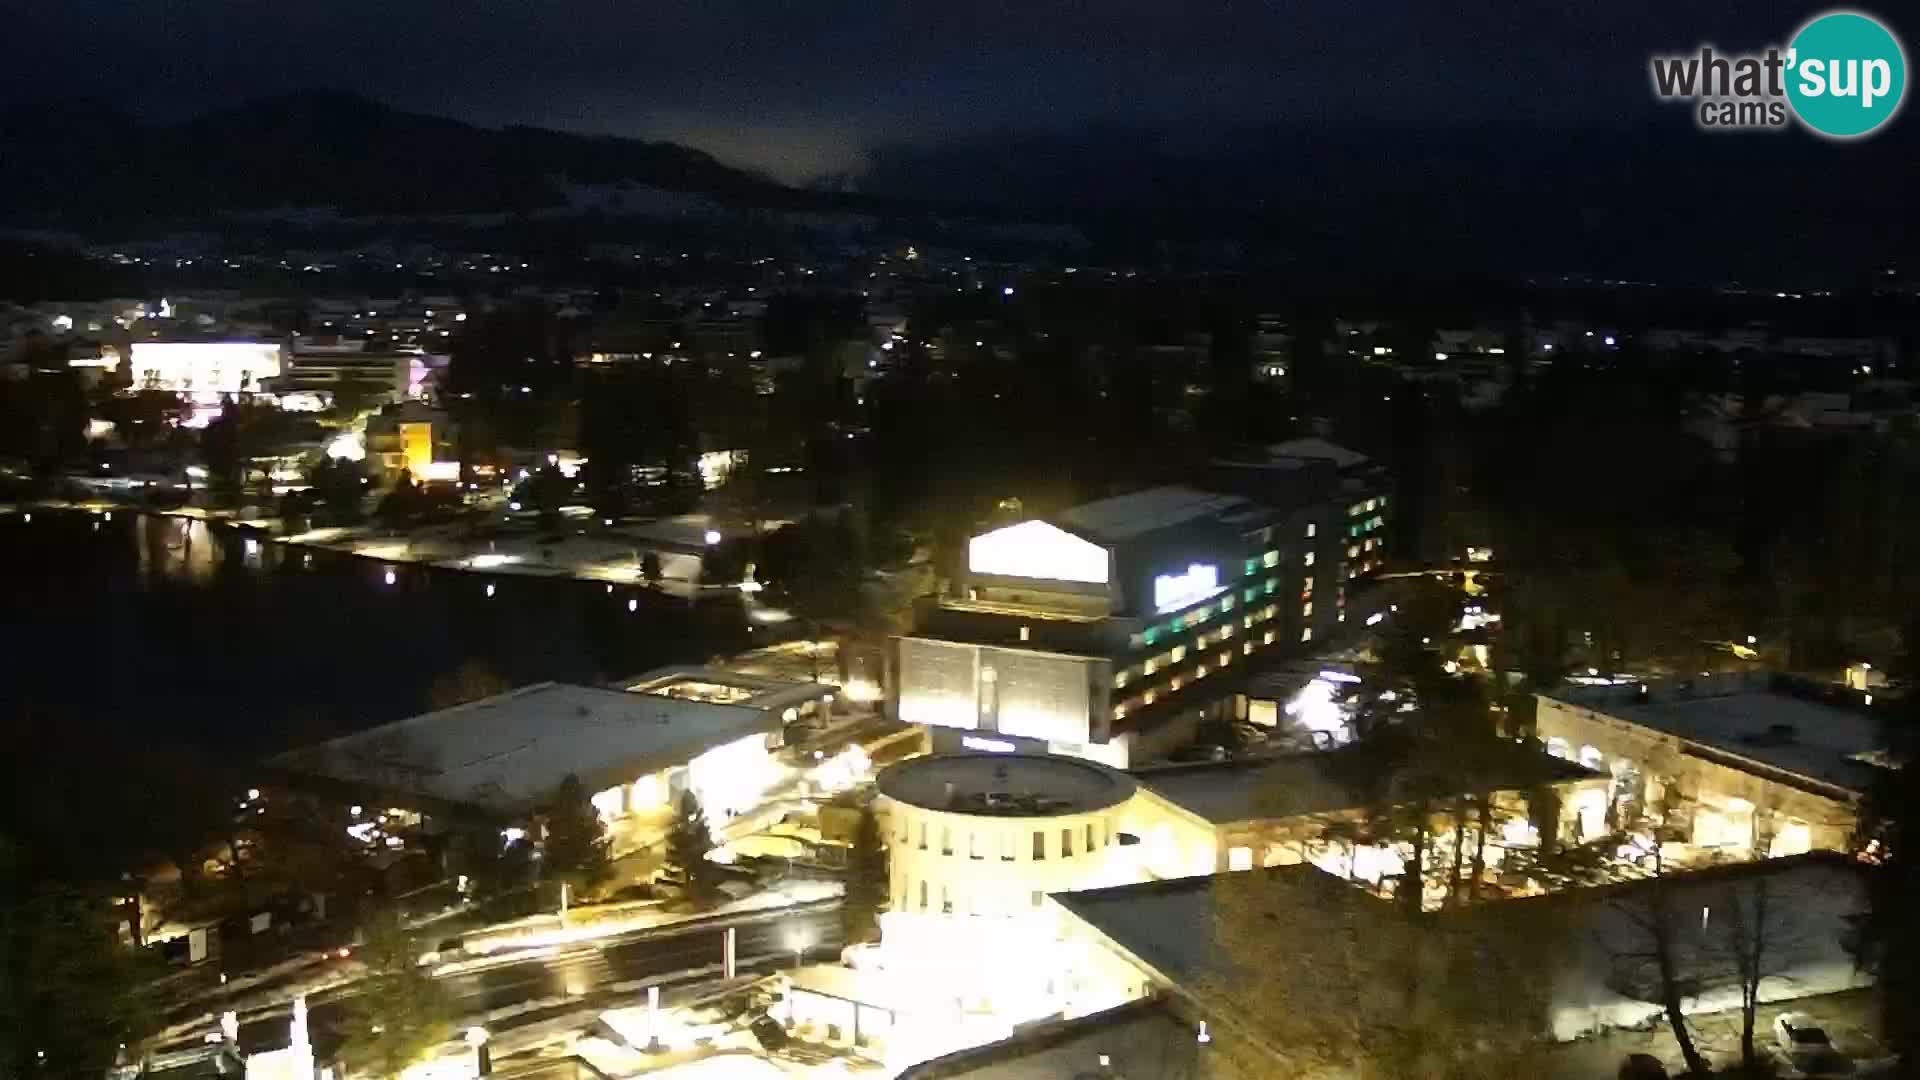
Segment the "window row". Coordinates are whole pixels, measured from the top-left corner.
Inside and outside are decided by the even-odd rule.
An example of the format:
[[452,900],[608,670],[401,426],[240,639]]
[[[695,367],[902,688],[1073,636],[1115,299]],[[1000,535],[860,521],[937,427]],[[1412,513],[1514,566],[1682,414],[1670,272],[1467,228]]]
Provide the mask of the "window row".
[[[926,821],[911,822],[903,815],[894,838],[900,848],[916,847],[922,852],[936,850],[943,856],[963,855],[969,859],[983,861],[994,859],[1004,862],[1017,862],[1021,850],[1028,850],[1032,861],[1074,857],[1075,853],[1088,854],[1113,844],[1116,836],[1110,823],[1104,822],[1049,829],[1030,830],[1030,845],[1021,830],[1001,829],[956,832],[951,825],[934,826]],[[1052,847],[1049,842],[1057,834],[1058,844]]]

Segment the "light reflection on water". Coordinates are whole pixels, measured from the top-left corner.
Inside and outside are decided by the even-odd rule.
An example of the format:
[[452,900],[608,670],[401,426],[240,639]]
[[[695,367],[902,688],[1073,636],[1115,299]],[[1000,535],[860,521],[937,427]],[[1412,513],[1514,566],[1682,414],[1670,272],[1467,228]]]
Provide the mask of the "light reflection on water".
[[609,593],[603,583],[471,574],[296,547],[196,520],[118,511],[112,514],[40,511],[0,516],[0,559],[12,580],[12,602],[0,606],[0,681],[11,708],[54,716],[72,712],[116,717],[145,731],[258,751],[413,715],[428,708],[434,682],[470,664],[482,666],[513,685],[546,679],[593,682],[616,679],[667,663],[697,662],[751,643],[737,604],[694,608],[623,587]]

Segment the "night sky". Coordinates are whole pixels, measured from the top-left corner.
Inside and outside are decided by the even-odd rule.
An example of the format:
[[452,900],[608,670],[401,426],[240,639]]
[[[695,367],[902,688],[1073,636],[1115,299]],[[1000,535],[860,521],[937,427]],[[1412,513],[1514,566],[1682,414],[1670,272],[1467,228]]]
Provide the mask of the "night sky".
[[399,106],[490,125],[516,123],[680,141],[790,180],[859,170],[868,147],[1002,131],[1070,133],[1101,125],[1145,128],[1208,149],[1249,124],[1326,131],[1476,126],[1578,128],[1689,124],[1651,104],[1645,67],[1649,52],[1687,50],[1705,41],[1734,50],[1785,41],[1801,22],[1829,5],[1740,2],[1576,0],[1318,2],[933,0],[42,0],[15,5],[8,18],[13,45],[0,69],[0,104],[55,98],[96,98],[162,121],[277,92],[322,87],[359,92]]

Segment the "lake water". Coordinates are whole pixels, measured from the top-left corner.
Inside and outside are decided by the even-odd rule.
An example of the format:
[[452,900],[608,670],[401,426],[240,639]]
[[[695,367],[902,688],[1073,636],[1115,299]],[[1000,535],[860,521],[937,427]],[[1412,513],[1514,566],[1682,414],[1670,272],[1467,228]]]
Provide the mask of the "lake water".
[[151,741],[173,739],[245,753],[267,752],[426,711],[435,680],[468,664],[480,664],[515,685],[541,680],[601,682],[669,663],[699,662],[749,646],[753,639],[738,602],[722,599],[695,607],[636,588],[587,582],[439,570],[283,545],[227,528],[163,516],[40,511],[0,515],[0,558],[9,587],[0,615],[0,726],[82,717]]

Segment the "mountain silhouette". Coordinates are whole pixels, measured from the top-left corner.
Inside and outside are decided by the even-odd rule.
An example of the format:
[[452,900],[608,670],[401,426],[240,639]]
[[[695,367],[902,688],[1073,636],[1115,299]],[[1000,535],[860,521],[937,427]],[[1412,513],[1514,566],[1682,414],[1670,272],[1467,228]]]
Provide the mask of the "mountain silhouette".
[[144,124],[121,112],[92,103],[57,103],[14,108],[0,115],[0,213],[13,221],[55,222],[155,215],[172,218],[286,207],[327,207],[345,215],[458,213],[530,210],[564,201],[563,185],[627,183],[748,203],[790,204],[807,195],[674,143],[564,133],[527,127],[488,128],[406,111],[344,92],[308,91],[249,102],[178,124]]

